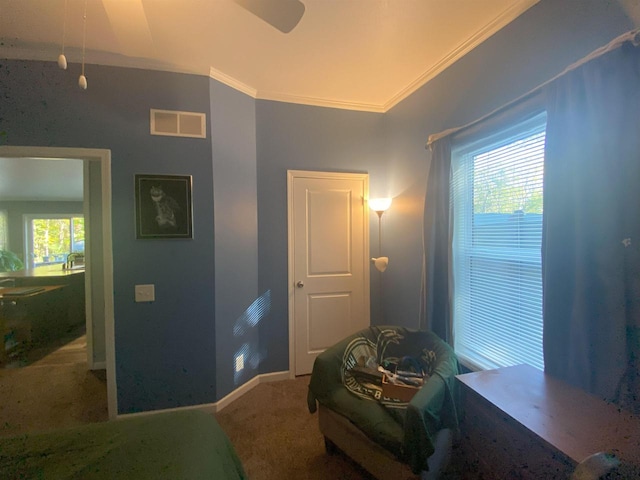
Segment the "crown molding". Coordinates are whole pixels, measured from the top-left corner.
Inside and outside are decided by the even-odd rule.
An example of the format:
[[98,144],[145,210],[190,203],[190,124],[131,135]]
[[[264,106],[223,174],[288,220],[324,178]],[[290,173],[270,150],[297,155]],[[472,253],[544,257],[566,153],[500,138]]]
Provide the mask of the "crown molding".
[[273,92],[269,92],[259,91],[256,98],[262,100],[267,100],[287,103],[291,103],[331,108],[368,112],[381,113],[385,112],[383,105],[363,103],[345,101],[321,98],[310,97]]
[[[258,90],[213,67],[209,67],[208,76],[255,99],[366,112],[385,113],[412,94],[443,71],[541,0],[519,0],[514,2],[490,22],[446,55],[417,78],[382,104],[355,102],[326,98],[310,97],[299,95]],[[203,70],[190,67],[165,63],[143,58],[137,58],[92,51],[88,56],[91,64],[105,65],[118,67],[154,70],[197,75],[208,75]],[[34,49],[16,45],[0,48],[0,57],[27,60],[56,61],[58,52],[51,47]],[[69,56],[72,63],[74,58],[80,56],[80,52],[70,48]]]
[[466,40],[399,92],[382,104],[361,103],[301,96],[274,92],[258,91],[254,98],[282,102],[360,111],[380,113],[385,113],[423,86],[432,79],[494,34],[507,25],[541,0],[520,0],[510,5],[490,22]]
[[322,107],[371,112],[380,113],[384,113],[383,105],[360,103],[337,100],[303,96],[278,92],[260,91],[210,66],[210,78],[218,81],[255,99]]
[[512,4],[508,7],[493,20],[445,56],[416,79],[388,100],[383,107],[383,111],[386,112],[402,101],[454,63],[468,53],[530,8],[541,0],[521,0]]
[[210,67],[209,77],[214,79],[222,83],[247,95],[253,98],[257,98],[257,90],[254,88],[212,67]]
[[[106,66],[124,68],[128,68],[184,74],[206,76],[206,72],[204,72],[199,69],[187,66],[172,64],[144,58],[130,57],[99,51],[90,50],[87,54],[87,58],[86,65]],[[30,46],[13,46],[9,47],[0,47],[0,58],[16,60],[56,62],[60,51],[49,46],[41,46],[37,49]],[[69,64],[81,64],[81,50],[73,47],[67,47],[66,54]]]

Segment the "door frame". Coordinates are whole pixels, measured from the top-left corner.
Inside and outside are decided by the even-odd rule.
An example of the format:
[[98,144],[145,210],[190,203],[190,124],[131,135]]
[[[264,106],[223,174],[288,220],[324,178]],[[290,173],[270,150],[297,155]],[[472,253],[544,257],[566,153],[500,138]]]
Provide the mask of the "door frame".
[[[105,342],[105,347],[107,386],[107,402],[109,419],[115,419],[117,415],[117,387],[115,373],[114,299],[113,294],[113,263],[111,207],[112,203],[111,182],[111,151],[107,149],[75,148],[63,147],[10,146],[0,146],[0,157],[17,158],[25,157],[79,159],[85,162],[95,162],[100,165],[102,224],[102,258],[104,269],[102,281],[104,290]],[[92,333],[92,322],[91,315],[87,315],[87,338]],[[93,346],[88,338],[87,345],[88,353],[92,353]],[[90,278],[84,281],[91,291]],[[87,201],[85,193],[84,205],[86,214]]]
[[294,201],[293,188],[294,180],[299,178],[320,179],[330,179],[363,180],[364,186],[364,196],[362,200],[363,216],[363,262],[365,266],[363,274],[364,301],[365,315],[368,319],[370,325],[370,268],[366,268],[369,264],[370,253],[369,248],[369,209],[368,205],[369,193],[369,173],[326,172],[320,171],[287,170],[287,206],[288,228],[288,309],[289,343],[289,379],[295,379],[295,302],[295,276],[294,245],[294,222],[293,205]]

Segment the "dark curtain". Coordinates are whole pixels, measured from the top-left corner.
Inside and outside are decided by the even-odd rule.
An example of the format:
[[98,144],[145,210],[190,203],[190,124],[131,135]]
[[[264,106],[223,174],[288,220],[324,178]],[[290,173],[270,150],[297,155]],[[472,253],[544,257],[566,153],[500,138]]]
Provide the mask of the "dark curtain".
[[441,338],[452,344],[449,281],[449,274],[451,262],[450,249],[450,218],[449,205],[451,150],[450,137],[445,137],[431,144],[432,154],[426,192],[424,214],[424,246],[426,265],[425,291],[423,297],[425,301],[425,307],[421,321],[421,328],[431,330]]
[[638,403],[631,405],[634,394],[638,395],[638,329],[640,325],[640,49],[628,43],[565,74],[544,87],[548,113],[544,181],[543,270],[545,371],[603,398],[638,408]]

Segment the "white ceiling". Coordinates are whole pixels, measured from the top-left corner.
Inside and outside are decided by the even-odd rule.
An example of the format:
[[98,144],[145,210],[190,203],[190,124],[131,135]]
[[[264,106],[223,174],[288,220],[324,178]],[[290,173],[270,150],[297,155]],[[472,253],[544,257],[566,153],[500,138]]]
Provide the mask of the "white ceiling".
[[[305,7],[300,23],[288,33],[283,33],[231,0],[86,0],[86,75],[91,89],[91,64],[98,64],[145,68],[207,75],[257,98],[368,111],[384,112],[540,0],[299,0]],[[56,61],[61,52],[64,35],[65,53],[69,63],[80,63],[82,58],[84,0],[0,0],[0,58],[13,58]],[[82,200],[82,162],[78,160],[10,159],[0,158],[0,200]],[[275,3],[294,0],[260,0]]]
[[[301,21],[290,33],[283,33],[231,0],[86,0],[86,63],[127,66],[209,75],[256,98],[370,111],[386,111],[477,45],[532,6],[539,0],[300,0],[305,8]],[[55,61],[62,49],[63,31],[65,39],[65,53],[70,63],[80,63],[82,58],[83,16],[85,0],[0,0],[0,58],[17,58]],[[85,72],[90,88],[92,71],[89,65]],[[288,0],[262,0],[281,3]]]
[[31,201],[35,200],[46,201],[83,201],[83,161],[75,159],[48,159],[26,158],[0,158],[0,201]]

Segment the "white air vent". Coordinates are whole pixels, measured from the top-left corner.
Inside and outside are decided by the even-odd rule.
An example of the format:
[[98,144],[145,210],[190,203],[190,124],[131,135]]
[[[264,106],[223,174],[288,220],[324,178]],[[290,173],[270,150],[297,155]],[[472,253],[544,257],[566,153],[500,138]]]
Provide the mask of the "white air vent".
[[206,114],[202,113],[150,109],[150,134],[155,135],[176,136],[183,137],[206,138]]

